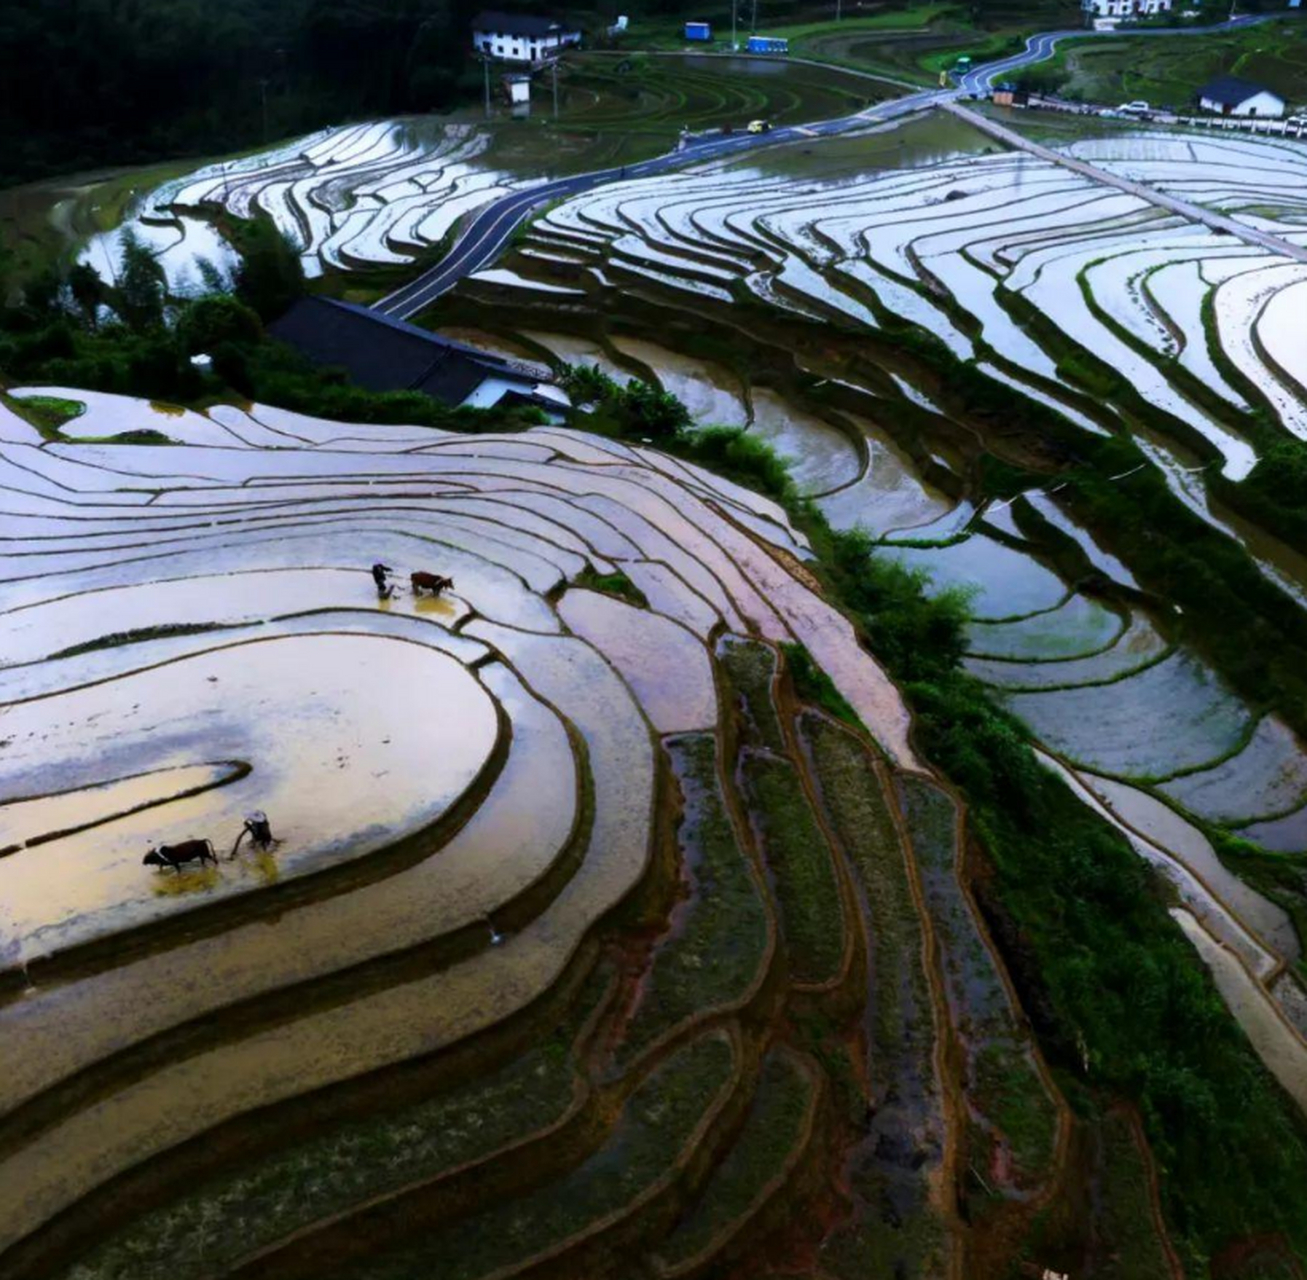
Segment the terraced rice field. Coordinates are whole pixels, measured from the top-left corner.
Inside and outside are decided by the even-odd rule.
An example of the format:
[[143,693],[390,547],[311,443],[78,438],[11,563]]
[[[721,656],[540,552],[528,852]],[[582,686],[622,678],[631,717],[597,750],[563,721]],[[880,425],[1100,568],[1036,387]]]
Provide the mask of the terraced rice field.
[[[201,289],[200,258],[229,276],[238,262],[233,251],[208,218],[221,209],[242,218],[266,213],[300,250],[306,273],[406,267],[438,250],[458,222],[508,191],[521,190],[564,174],[619,165],[670,150],[682,128],[742,127],[757,116],[782,124],[845,115],[894,92],[893,86],[823,68],[784,65],[762,59],[654,58],[571,54],[559,74],[559,113],[554,116],[551,89],[544,77],[536,77],[533,118],[483,120],[469,111],[464,119],[414,118],[368,122],[327,129],[247,157],[215,163],[164,184],[144,197],[127,225],[158,258],[177,293]],[[122,227],[95,236],[81,253],[107,281],[115,278],[120,263]]]
[[[0,655],[3,940],[0,964],[0,1267],[6,1276],[133,1280],[215,1275],[503,1276],[548,1266],[587,1276],[676,1275],[821,1251],[827,1275],[856,1277],[865,1258],[923,1277],[967,1249],[951,1172],[962,1157],[985,1164],[1000,1202],[1022,1212],[1050,1193],[1064,1112],[1028,1034],[1018,1029],[983,924],[962,887],[949,832],[918,822],[913,787],[956,810],[914,756],[901,697],[802,568],[808,545],[773,502],[648,449],[551,426],[503,437],[327,422],[259,405],[168,415],[142,401],[88,396],[83,417],[108,437],[149,424],[172,444],[50,444],[7,407],[2,412],[6,573]],[[874,742],[796,701],[780,645],[804,645],[852,706]],[[452,575],[444,596],[376,595],[371,561]],[[162,870],[141,863],[147,847],[208,838],[218,861]],[[233,847],[246,813],[267,812],[277,844]],[[954,1001],[954,947],[975,984]],[[941,1048],[956,1036],[975,1049],[963,1062]]]

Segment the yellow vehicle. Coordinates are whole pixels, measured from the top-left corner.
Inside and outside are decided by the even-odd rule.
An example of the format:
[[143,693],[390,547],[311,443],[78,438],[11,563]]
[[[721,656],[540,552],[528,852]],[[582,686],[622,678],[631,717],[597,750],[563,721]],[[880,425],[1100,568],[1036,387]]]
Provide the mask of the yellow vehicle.
[[770,131],[771,127],[770,123],[764,120],[759,119],[750,122],[747,127],[748,134],[762,134]]

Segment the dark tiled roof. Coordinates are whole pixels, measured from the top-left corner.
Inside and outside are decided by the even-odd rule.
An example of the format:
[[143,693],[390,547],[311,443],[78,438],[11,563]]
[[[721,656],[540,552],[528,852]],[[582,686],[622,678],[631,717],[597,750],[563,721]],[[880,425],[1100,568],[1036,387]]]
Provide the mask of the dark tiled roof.
[[479,12],[472,24],[473,30],[531,37],[542,37],[557,31],[574,29],[555,18],[518,14],[511,14],[500,11],[486,10]]
[[1199,91],[1199,98],[1216,102],[1221,105],[1234,106],[1262,92],[1275,94],[1264,86],[1235,76],[1221,76],[1210,82]]
[[488,377],[502,376],[529,384],[502,359],[356,305],[320,297],[301,298],[268,328],[272,336],[292,346],[314,364],[343,367],[355,383],[372,391],[418,390],[456,406]]

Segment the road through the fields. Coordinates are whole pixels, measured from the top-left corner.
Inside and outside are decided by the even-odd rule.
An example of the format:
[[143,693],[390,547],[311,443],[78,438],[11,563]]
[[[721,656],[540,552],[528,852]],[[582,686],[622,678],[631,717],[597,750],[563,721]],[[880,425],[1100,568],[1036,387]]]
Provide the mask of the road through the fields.
[[506,194],[476,213],[463,229],[451,250],[442,261],[373,305],[375,310],[398,319],[411,319],[466,276],[486,267],[497,257],[516,229],[541,207],[609,183],[647,177],[695,163],[757,148],[846,132],[887,121],[963,97],[984,93],[996,78],[1051,57],[1058,43],[1067,39],[1128,35],[1132,38],[1166,35],[1196,36],[1266,20],[1262,17],[1247,17],[1201,28],[1151,28],[1125,33],[1074,29],[1030,35],[1022,51],[968,71],[958,86],[946,89],[927,89],[876,104],[856,114],[811,124],[781,127],[764,134],[742,133],[701,138],[676,150],[636,164],[565,177]]

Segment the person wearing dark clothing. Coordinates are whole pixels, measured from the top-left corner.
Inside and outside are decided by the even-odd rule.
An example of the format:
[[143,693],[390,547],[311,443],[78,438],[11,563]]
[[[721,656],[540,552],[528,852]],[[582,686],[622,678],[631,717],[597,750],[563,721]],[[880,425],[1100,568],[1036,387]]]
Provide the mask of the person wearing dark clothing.
[[394,572],[390,567],[380,563],[375,563],[372,567],[371,572],[380,598],[387,599],[393,594],[394,586],[387,581],[388,575]]
[[246,816],[243,827],[237,838],[229,857],[234,859],[242,841],[248,835],[254,845],[262,851],[266,852],[280,842],[275,839],[272,833],[269,819],[264,811],[254,811]]

